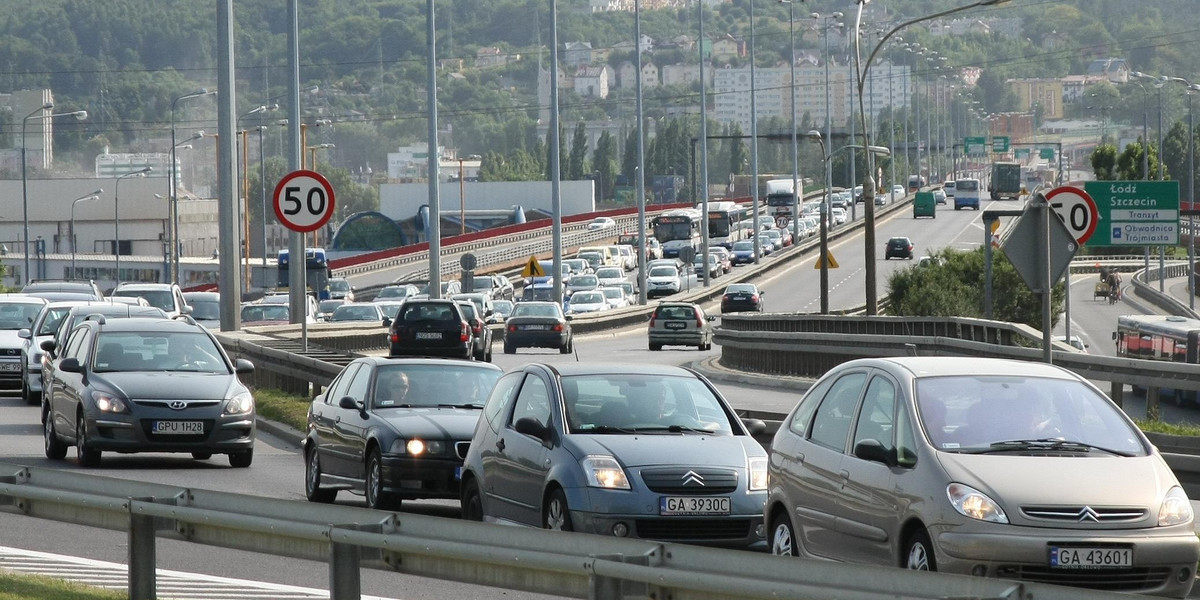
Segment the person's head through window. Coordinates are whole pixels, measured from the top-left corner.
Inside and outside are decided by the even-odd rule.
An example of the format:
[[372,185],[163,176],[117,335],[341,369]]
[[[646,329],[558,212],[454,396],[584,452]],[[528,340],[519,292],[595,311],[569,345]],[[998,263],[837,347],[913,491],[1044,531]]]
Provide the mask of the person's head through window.
[[665,399],[665,391],[659,383],[648,383],[644,385],[631,386],[628,393],[628,399],[630,410],[635,424],[653,424],[658,422],[663,415],[663,410]]
[[380,372],[377,382],[375,394],[376,406],[385,407],[398,405],[404,403],[409,391],[409,379],[406,373],[397,369],[387,369]]

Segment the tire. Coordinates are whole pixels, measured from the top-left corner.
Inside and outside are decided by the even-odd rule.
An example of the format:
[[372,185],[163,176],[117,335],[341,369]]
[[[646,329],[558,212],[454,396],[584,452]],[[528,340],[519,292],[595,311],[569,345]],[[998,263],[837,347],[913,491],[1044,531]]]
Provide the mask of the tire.
[[547,499],[543,508],[543,513],[542,524],[544,529],[563,531],[573,531],[570,518],[569,508],[563,490],[555,488],[550,494]]
[[483,360],[485,362],[491,363],[493,358],[493,353],[490,341],[487,346],[486,351],[484,355]]
[[927,532],[923,528],[912,533],[905,545],[906,550],[902,558],[904,562],[902,567],[907,569],[933,572],[937,571],[935,558],[932,545]]
[[41,396],[41,392],[34,392],[28,388],[28,371],[23,367],[21,373],[21,398],[29,405],[36,405],[40,404]]
[[92,448],[87,439],[86,423],[82,411],[77,418],[76,444],[78,461],[81,466],[88,467],[96,467],[100,465],[102,456],[100,451]]
[[53,418],[49,418],[44,421],[43,429],[44,439],[44,451],[47,458],[53,460],[61,460],[65,457],[67,450],[67,445],[60,440],[58,438],[54,428]]
[[483,521],[482,501],[477,481],[471,478],[464,486],[461,496],[461,515],[464,520],[475,521]]
[[310,502],[327,503],[332,503],[335,499],[337,494],[337,490],[325,489],[320,486],[321,473],[318,455],[316,448],[310,446],[309,450],[306,455],[305,482],[305,489],[306,497]]
[[771,554],[779,556],[799,556],[798,541],[792,524],[788,515],[782,511],[778,511],[777,516],[773,517],[769,527],[771,534],[770,545]]
[[196,460],[207,460],[212,457],[213,453],[208,451],[204,451],[202,452],[198,451],[191,453],[192,458]]
[[228,459],[231,467],[236,468],[248,468],[253,463],[253,449],[243,451],[229,454]]
[[383,491],[382,472],[382,459],[379,449],[372,449],[367,458],[366,471],[366,476],[364,484],[364,494],[369,508],[380,510],[399,510],[402,501]]
[[504,354],[515,354],[516,348],[507,342],[504,342],[503,351]]
[[573,350],[573,345],[572,340],[568,339],[568,340],[564,345],[559,348],[560,354],[571,354]]

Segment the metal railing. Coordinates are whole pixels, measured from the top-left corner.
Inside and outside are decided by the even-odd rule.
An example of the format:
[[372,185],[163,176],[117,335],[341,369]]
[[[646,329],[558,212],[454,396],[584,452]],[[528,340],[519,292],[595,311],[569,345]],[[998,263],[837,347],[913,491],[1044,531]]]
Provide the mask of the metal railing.
[[433,578],[568,597],[602,600],[636,597],[684,600],[722,598],[770,599],[785,598],[836,598],[848,600],[940,599],[953,598],[1028,600],[1051,598],[1066,600],[1122,600],[1128,596],[1051,585],[778,557],[755,552],[725,550],[587,534],[550,532],[405,513],[399,514],[362,508],[275,499],[115,479],[84,474],[0,463],[0,505],[27,516],[125,532],[127,537],[129,600],[150,600],[156,597],[156,540],[160,537],[273,555],[322,561],[328,563],[331,600],[357,600],[361,594],[361,569],[372,568]]

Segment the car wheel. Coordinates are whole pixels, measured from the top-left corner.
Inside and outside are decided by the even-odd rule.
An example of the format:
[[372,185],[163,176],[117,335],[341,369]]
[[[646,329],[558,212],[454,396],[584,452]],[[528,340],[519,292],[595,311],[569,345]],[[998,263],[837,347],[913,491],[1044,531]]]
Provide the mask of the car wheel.
[[799,556],[797,541],[792,524],[788,515],[780,510],[769,526],[771,532],[771,554],[779,556]]
[[28,380],[28,372],[22,367],[21,378],[21,398],[29,405],[36,405],[40,403],[40,392],[34,392],[29,389]]
[[44,422],[44,436],[45,456],[49,459],[56,460],[60,460],[65,457],[67,450],[67,445],[60,440],[58,438],[54,428],[54,423],[52,418],[47,418]]
[[543,511],[543,528],[551,530],[562,531],[573,531],[571,523],[568,505],[563,490],[555,488],[550,494],[545,504]]
[[211,458],[213,454],[212,452],[205,451],[203,452],[192,452],[191,455],[195,460],[207,460]]
[[81,411],[77,418],[76,444],[78,461],[81,466],[88,467],[94,467],[99,466],[101,459],[101,452],[92,448],[87,438],[87,432],[85,419]]
[[322,474],[320,469],[318,453],[316,447],[311,445],[306,457],[305,484],[306,497],[310,502],[329,503],[333,502],[337,494],[337,490],[323,489],[320,484]]
[[253,449],[229,454],[228,459],[231,467],[238,468],[247,468],[252,465],[253,457]]
[[912,533],[906,545],[905,562],[903,566],[909,570],[930,571],[936,571],[936,561],[930,539],[927,532],[922,528]]
[[514,354],[516,349],[516,348],[507,342],[505,342],[503,348],[503,354]]
[[483,359],[484,361],[489,363],[492,362],[493,355],[491,343],[490,342],[487,346]]
[[473,521],[483,521],[483,516],[481,496],[476,479],[471,479],[464,485],[461,497],[461,514],[463,519]]
[[382,459],[378,449],[373,449],[368,456],[366,468],[365,495],[368,507],[381,510],[398,510],[401,504],[400,500],[383,491],[382,470]]
[[573,350],[573,344],[572,340],[568,339],[568,340],[564,345],[559,348],[560,354],[571,354]]

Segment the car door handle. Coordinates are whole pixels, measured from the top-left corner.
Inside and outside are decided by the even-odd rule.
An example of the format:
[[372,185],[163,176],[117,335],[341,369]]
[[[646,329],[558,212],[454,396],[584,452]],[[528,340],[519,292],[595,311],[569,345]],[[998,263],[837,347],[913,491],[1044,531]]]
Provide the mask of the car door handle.
[[849,479],[850,474],[847,470],[843,470],[839,472],[841,477],[844,481]]
[[505,448],[505,442],[503,438],[502,438],[498,440],[496,444],[496,448],[501,452],[503,452]]

